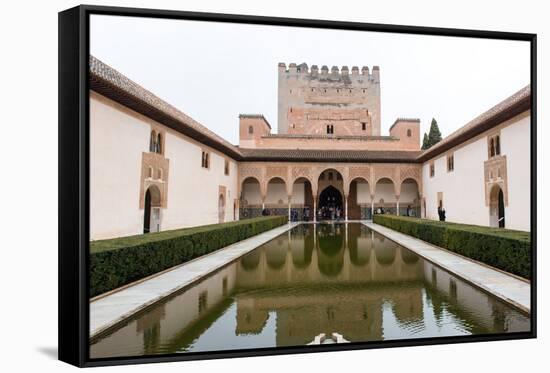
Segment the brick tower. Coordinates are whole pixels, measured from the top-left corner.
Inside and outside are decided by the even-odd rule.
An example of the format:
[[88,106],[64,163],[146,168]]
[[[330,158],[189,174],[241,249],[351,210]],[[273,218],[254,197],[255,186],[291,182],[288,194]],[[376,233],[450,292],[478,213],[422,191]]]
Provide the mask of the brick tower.
[[359,68],[355,66],[349,71],[348,67],[344,66],[340,69],[334,65],[330,71],[327,66],[323,66],[320,71],[316,65],[312,65],[310,70],[307,64],[303,63],[299,65],[291,63],[287,70],[286,63],[278,63],[278,134],[315,135],[331,134],[340,135],[363,136],[380,136],[380,78],[378,65],[373,67],[372,72],[365,65],[359,73]]

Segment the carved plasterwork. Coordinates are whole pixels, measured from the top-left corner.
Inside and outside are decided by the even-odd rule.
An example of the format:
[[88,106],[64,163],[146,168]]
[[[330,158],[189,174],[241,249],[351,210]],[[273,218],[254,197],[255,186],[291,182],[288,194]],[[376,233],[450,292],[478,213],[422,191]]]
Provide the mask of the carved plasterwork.
[[142,152],[141,171],[140,192],[139,201],[139,208],[143,210],[145,203],[145,194],[148,188],[152,185],[158,186],[161,196],[161,203],[160,207],[167,208],[167,190],[169,171],[169,160],[161,154],[149,152]]
[[484,171],[485,193],[485,202],[486,206],[490,206],[490,194],[493,186],[498,185],[502,189],[504,197],[504,202],[505,206],[508,206],[508,191],[507,168],[507,161],[506,156],[496,156],[491,158],[484,162]]

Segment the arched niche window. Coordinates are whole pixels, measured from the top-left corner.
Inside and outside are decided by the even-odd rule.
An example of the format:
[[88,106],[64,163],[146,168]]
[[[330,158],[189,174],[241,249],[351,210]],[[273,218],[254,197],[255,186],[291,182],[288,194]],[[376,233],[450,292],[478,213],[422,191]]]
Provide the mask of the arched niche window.
[[366,129],[366,123],[364,122],[362,122],[362,130],[365,131]]
[[209,153],[204,151],[202,151],[201,166],[203,168],[209,168]]
[[491,136],[488,141],[489,153],[489,158],[491,158],[500,155],[501,153],[500,135],[496,133],[496,135]]
[[249,126],[248,128],[248,132],[249,134],[253,134],[254,130],[253,126]]
[[204,151],[202,151],[202,155],[201,166],[208,169],[209,167],[209,153]]
[[162,137],[161,133],[157,133],[154,129],[153,131],[152,129],[150,137],[149,151],[153,153],[163,154],[162,153]]
[[158,180],[162,180],[163,176],[162,168],[159,168],[157,171],[157,178]]
[[155,152],[156,147],[156,143],[157,139],[156,133],[153,129],[153,131],[151,131],[150,140],[149,151],[151,152]]
[[327,134],[333,134],[334,132],[334,126],[332,125],[327,125]]
[[407,129],[407,137],[411,137],[412,136],[412,132],[411,129]]
[[159,133],[157,136],[156,153],[161,154],[162,154],[162,135]]

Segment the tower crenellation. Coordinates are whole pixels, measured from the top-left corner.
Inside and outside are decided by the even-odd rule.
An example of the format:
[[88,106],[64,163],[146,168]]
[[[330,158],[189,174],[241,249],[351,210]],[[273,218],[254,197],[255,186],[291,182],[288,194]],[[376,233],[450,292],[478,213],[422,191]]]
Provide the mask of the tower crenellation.
[[328,65],[324,65],[319,69],[318,65],[311,65],[310,69],[306,63],[298,65],[295,63],[291,63],[288,66],[282,62],[278,64],[280,75],[285,75],[288,77],[296,77],[305,75],[311,78],[314,78],[319,76],[330,77],[331,80],[337,80],[349,75],[355,76],[368,77],[369,80],[379,80],[379,67],[374,65],[371,73],[368,66],[362,66],[360,73],[358,66],[352,66],[350,75],[349,67],[345,65],[341,67],[333,66],[329,69]]
[[311,65],[310,69],[306,63],[297,64],[293,63],[287,64],[280,62],[278,66],[278,133],[283,134],[326,134],[380,136],[380,75],[378,66],[373,66],[371,71],[368,66],[362,66],[360,72],[358,66],[352,66],[351,73],[348,66],[334,66],[322,65],[320,69],[317,65]]

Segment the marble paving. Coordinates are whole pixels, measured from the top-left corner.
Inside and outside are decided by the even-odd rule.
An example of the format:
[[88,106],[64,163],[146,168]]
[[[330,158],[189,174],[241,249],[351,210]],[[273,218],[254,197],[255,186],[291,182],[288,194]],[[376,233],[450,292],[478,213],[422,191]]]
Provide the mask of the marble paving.
[[410,236],[368,221],[363,221],[364,225],[416,253],[422,257],[471,283],[508,303],[513,305],[526,312],[530,312],[530,300],[531,288],[530,283],[517,277],[495,269],[491,267],[456,254]]

